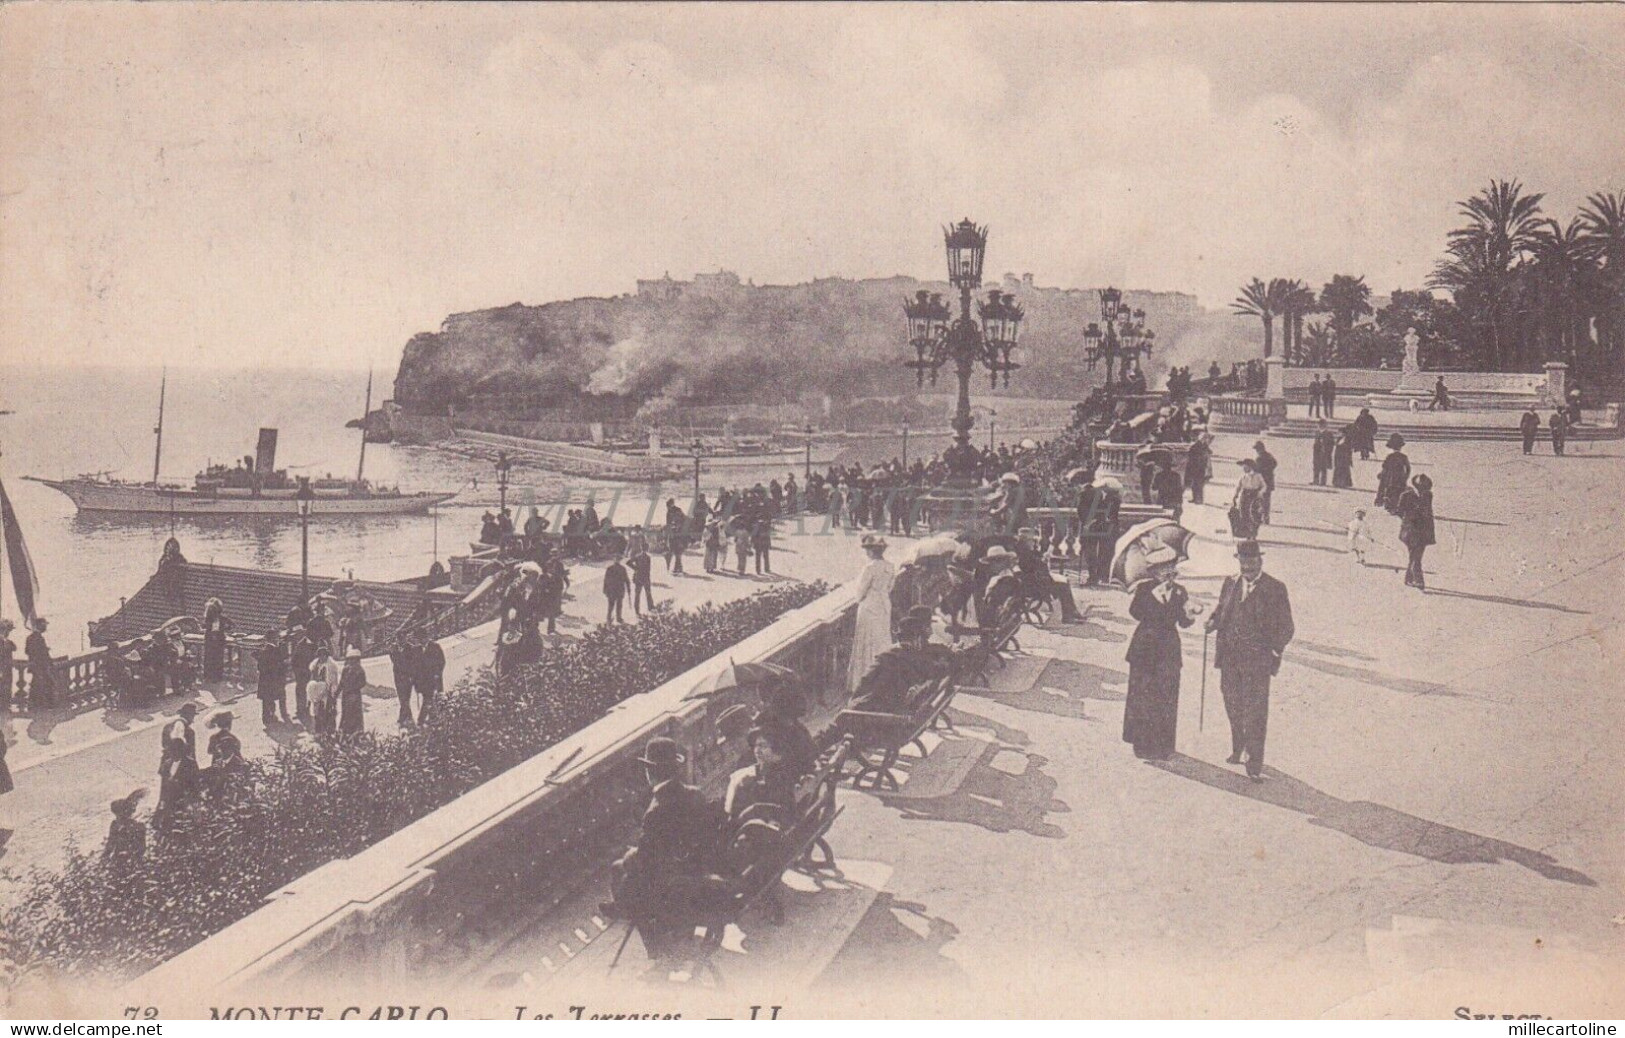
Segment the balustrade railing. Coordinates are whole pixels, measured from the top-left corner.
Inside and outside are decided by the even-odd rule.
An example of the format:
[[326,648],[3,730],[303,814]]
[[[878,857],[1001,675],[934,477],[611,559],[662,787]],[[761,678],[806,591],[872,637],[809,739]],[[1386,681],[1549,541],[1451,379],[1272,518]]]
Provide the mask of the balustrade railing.
[[[12,710],[30,715],[46,712],[80,713],[114,704],[121,693],[129,693],[131,688],[119,688],[111,677],[115,670],[107,666],[110,651],[106,648],[63,658],[53,658],[46,687],[40,688],[33,666],[27,659],[14,659],[12,666]],[[161,676],[144,672],[143,664],[131,664],[126,669],[133,685],[143,682],[166,692],[186,692],[195,687],[202,675],[202,637],[193,635],[184,637],[185,657]],[[251,684],[257,674],[253,660],[253,647],[244,642],[228,640],[224,648],[222,682],[237,684]]]

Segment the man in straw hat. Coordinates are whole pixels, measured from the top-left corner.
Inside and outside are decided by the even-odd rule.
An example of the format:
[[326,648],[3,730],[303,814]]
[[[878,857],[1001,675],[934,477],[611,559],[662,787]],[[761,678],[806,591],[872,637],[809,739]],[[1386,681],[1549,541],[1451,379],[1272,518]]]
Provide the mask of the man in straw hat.
[[1207,631],[1216,632],[1214,666],[1221,671],[1221,691],[1231,728],[1232,750],[1228,763],[1244,763],[1249,777],[1261,782],[1271,679],[1278,670],[1284,650],[1295,632],[1287,589],[1279,580],[1263,572],[1263,555],[1256,540],[1238,541],[1236,548],[1240,574],[1226,578],[1216,608],[1206,624]]

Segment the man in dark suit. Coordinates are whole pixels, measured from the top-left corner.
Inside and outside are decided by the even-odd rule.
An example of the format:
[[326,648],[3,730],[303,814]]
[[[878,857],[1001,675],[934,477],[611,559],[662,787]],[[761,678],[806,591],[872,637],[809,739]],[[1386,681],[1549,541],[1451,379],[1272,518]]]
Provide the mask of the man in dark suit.
[[1322,419],[1319,423],[1312,445],[1312,454],[1313,484],[1320,486],[1326,485],[1332,465],[1335,442],[1335,436],[1329,428],[1326,420]]
[[624,599],[630,583],[628,571],[618,556],[606,567],[603,578],[603,590],[607,603],[607,607],[605,625],[612,622],[624,624],[622,613]]
[[1326,418],[1335,418],[1335,402],[1337,386],[1329,371],[1322,382],[1321,393],[1322,393],[1323,413]]
[[1534,408],[1530,406],[1521,417],[1519,426],[1522,439],[1523,454],[1527,455],[1531,454],[1541,426],[1540,420]]
[[1568,428],[1567,418],[1562,410],[1554,410],[1549,420],[1549,425],[1554,455],[1563,456]]
[[721,816],[697,789],[681,782],[685,757],[675,740],[658,736],[649,741],[640,760],[651,789],[651,799],[642,816],[638,841],[611,867],[613,900],[600,906],[607,916],[629,919],[638,930],[651,959],[664,956],[676,940],[712,907],[704,880],[719,849]]
[[1275,478],[1278,461],[1272,453],[1267,450],[1263,441],[1259,439],[1254,445],[1256,469],[1265,482],[1265,489],[1262,496],[1262,524],[1266,525],[1270,523],[1272,499],[1275,486]]
[[446,662],[444,651],[439,642],[424,634],[419,636],[416,655],[418,670],[414,682],[419,698],[417,722],[422,725],[433,711],[437,696],[442,692]]
[[1271,679],[1278,670],[1283,651],[1295,634],[1287,588],[1278,580],[1264,573],[1262,554],[1257,541],[1243,540],[1236,545],[1241,574],[1226,578],[1217,607],[1205,625],[1207,630],[1217,632],[1214,663],[1221,673],[1221,690],[1232,733],[1232,752],[1228,763],[1245,763],[1248,777],[1261,782]]
[[1105,583],[1108,579],[1121,504],[1120,484],[1110,477],[1097,476],[1081,491],[1077,511],[1077,518],[1083,541],[1081,546],[1087,568],[1087,584]]

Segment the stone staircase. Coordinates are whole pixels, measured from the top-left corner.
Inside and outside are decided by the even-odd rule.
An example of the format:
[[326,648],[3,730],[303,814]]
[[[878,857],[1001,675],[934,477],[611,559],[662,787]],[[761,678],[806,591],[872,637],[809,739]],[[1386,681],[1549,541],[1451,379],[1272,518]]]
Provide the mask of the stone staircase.
[[[1428,421],[1426,415],[1416,416],[1407,413],[1402,417],[1388,412],[1378,414],[1378,446],[1391,434],[1398,433],[1410,441],[1520,441],[1521,434],[1518,423],[1522,413],[1493,412],[1474,415],[1474,421]],[[1608,411],[1586,412],[1584,424],[1569,428],[1569,442],[1586,442],[1612,440],[1622,438],[1617,408]],[[1286,438],[1312,438],[1318,429],[1318,419],[1293,416],[1269,428],[1271,436]],[[1542,427],[1538,442],[1549,445],[1549,432],[1545,424],[1550,413],[1549,409],[1541,409]],[[1335,429],[1354,417],[1341,414],[1329,424]],[[1452,418],[1463,412],[1450,412]]]

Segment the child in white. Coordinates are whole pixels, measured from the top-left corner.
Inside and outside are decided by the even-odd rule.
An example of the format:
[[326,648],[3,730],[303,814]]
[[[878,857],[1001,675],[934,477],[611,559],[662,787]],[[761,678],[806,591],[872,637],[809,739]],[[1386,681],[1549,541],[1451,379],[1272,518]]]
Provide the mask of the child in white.
[[1347,550],[1353,553],[1356,559],[1362,566],[1366,565],[1365,550],[1374,543],[1365,519],[1366,511],[1360,508],[1346,526]]

